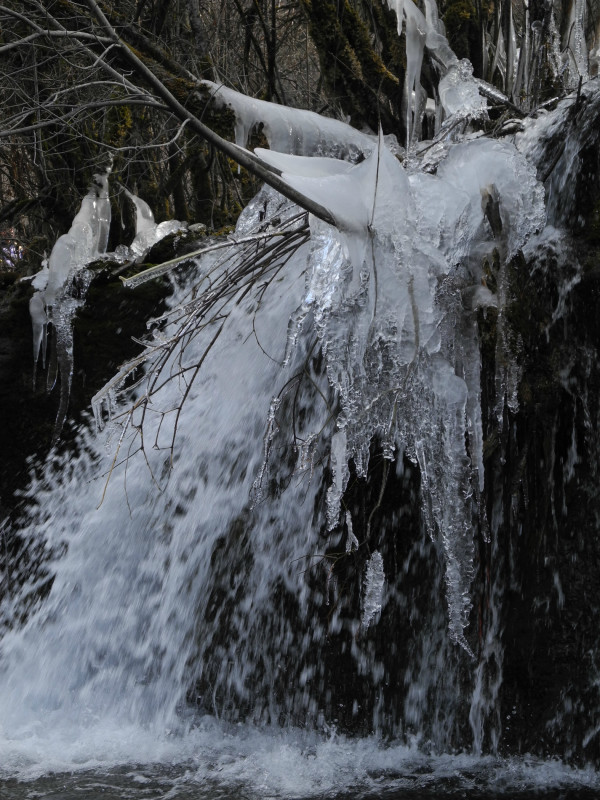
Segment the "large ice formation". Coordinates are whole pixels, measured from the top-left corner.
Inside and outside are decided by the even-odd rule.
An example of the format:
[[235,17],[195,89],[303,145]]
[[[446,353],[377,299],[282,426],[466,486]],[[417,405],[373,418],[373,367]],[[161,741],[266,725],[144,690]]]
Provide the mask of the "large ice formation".
[[[58,238],[47,262],[31,282],[35,290],[29,305],[33,335],[34,376],[33,381],[35,387],[38,360],[41,354],[42,366],[46,366],[47,354],[48,326],[54,331],[55,345],[47,377],[47,388],[51,391],[56,381],[60,379],[60,397],[54,432],[54,442],[59,438],[66,417],[73,372],[72,319],[84,300],[91,277],[85,265],[107,254],[111,215],[109,192],[109,178],[111,171],[110,166],[105,173],[96,175],[93,183],[85,196],[68,232]],[[157,224],[150,208],[145,201],[124,189],[136,210],[136,233],[130,248],[120,248],[119,258],[140,261],[153,245],[169,234],[186,228],[188,224],[173,220]]]

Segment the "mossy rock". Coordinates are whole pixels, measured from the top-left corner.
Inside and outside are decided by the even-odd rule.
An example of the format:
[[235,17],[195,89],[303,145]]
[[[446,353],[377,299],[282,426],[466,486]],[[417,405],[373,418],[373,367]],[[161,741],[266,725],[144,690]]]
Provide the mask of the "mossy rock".
[[454,2],[448,2],[444,4],[442,13],[449,43],[459,59],[466,58],[473,60],[473,44],[477,45],[477,33],[478,27],[476,6],[472,0],[454,0]]
[[[310,33],[318,53],[328,94],[351,118],[353,124],[358,127],[365,125],[376,131],[381,123],[386,133],[393,133],[403,139],[404,124],[399,114],[405,67],[404,49],[398,43],[395,15],[378,0],[368,3],[339,2],[302,0],[302,6],[309,21]],[[372,23],[375,29],[375,37],[371,28]]]

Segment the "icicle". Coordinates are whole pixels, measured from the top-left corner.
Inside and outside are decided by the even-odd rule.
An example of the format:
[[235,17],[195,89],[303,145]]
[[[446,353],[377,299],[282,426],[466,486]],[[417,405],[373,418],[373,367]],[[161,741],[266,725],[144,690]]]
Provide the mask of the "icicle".
[[550,19],[547,40],[549,44],[548,51],[548,62],[550,65],[552,77],[556,81],[561,73],[562,63],[560,36],[557,27],[553,7],[550,10]]
[[59,404],[55,422],[52,443],[56,443],[62,431],[66,419],[73,375],[73,348],[72,319],[80,303],[70,302],[71,298],[63,298],[60,306],[53,309],[51,320],[55,336],[56,352],[58,371],[60,378]]
[[497,33],[495,45],[494,56],[491,68],[488,75],[488,79],[491,84],[494,81],[494,77],[497,70],[499,71],[503,79],[503,86],[506,91],[506,50],[502,27],[500,23],[500,9],[497,7],[496,15]]
[[514,28],[514,23],[512,9],[512,0],[505,0],[508,4],[507,8],[508,20],[507,34],[505,43],[506,51],[506,65],[505,88],[505,93],[510,97],[514,97],[513,88],[517,55],[516,46],[516,36]]
[[295,350],[299,336],[302,331],[305,320],[310,310],[310,305],[303,303],[291,316],[288,325],[288,329],[283,362],[283,367],[288,366]]
[[372,555],[367,563],[366,571],[364,580],[363,611],[361,623],[363,628],[368,628],[371,623],[376,621],[382,609],[383,593],[385,582],[385,576],[383,560],[380,551],[375,551]]
[[48,320],[43,297],[41,292],[36,292],[31,298],[29,304],[29,309],[32,321],[33,335],[33,357],[34,361],[33,374],[33,387],[35,391],[36,377],[36,371],[39,357],[41,352],[42,360],[42,365],[45,369],[46,360],[47,330]]
[[154,230],[156,224],[153,213],[148,203],[125,188],[124,191],[126,195],[132,202],[136,210],[136,229],[135,234],[136,238],[140,235],[147,234]]
[[311,433],[298,447],[298,469],[302,472],[308,471],[311,478],[314,470],[315,451],[319,436],[315,433]]
[[402,32],[402,15],[406,17],[406,56],[407,62],[405,92],[405,115],[407,135],[407,150],[419,126],[426,106],[427,97],[420,84],[424,47],[430,52],[441,69],[441,80],[439,86],[440,100],[447,116],[458,114],[465,117],[479,116],[485,108],[486,104],[477,91],[477,85],[472,76],[472,65],[465,59],[459,62],[447,41],[435,0],[425,0],[426,15],[425,17],[412,0],[387,0],[388,6],[396,12],[398,24],[398,34]]
[[394,10],[396,14],[397,20],[397,28],[398,36],[401,36],[403,28],[404,6],[404,0],[388,0],[388,7]]
[[253,493],[252,509],[263,499],[264,493],[264,485],[268,472],[272,443],[274,438],[279,430],[278,424],[276,420],[276,415],[281,403],[281,397],[273,397],[270,406],[267,418],[266,428],[263,440],[263,461],[258,475],[253,484],[252,495]]
[[527,3],[525,3],[525,18],[523,27],[523,31],[514,86],[512,94],[514,102],[519,104],[524,110],[529,110],[531,104],[528,89],[528,85],[531,62],[530,43],[530,33],[529,8]]
[[569,12],[564,49],[569,69],[568,76],[568,86],[572,89],[576,88],[580,79],[584,82],[589,79],[588,55],[585,34],[586,0],[572,0]]
[[108,246],[111,218],[111,210],[110,201],[108,193],[108,183],[110,171],[110,167],[105,174],[95,176],[95,180],[99,188],[97,191],[97,198],[95,202],[95,214],[97,221],[97,234],[96,238],[95,249],[98,254],[102,254],[106,252]]
[[444,33],[443,25],[440,20],[435,0],[426,0],[426,17],[412,0],[387,0],[388,7],[395,11],[397,18],[397,24],[398,34],[401,35],[403,26],[403,15],[407,20],[412,20],[414,25],[426,36],[425,45],[429,51],[434,55],[443,72],[447,71],[451,65],[457,61],[457,57],[450,47]]
[[130,246],[134,259],[140,261],[150,249],[150,248],[168,235],[187,229],[187,223],[176,220],[171,220],[156,224],[153,213],[149,205],[139,197],[124,189],[125,193],[135,206],[136,212],[136,231],[134,239]]
[[413,140],[418,134],[426,99],[426,95],[420,83],[420,77],[427,31],[419,28],[416,17],[412,14],[406,21],[406,55],[407,59],[406,76],[406,117],[405,121],[407,134],[406,145],[407,152]]
[[332,437],[331,448],[331,467],[333,475],[332,482],[327,493],[327,525],[329,530],[335,529],[339,519],[341,499],[346,486],[349,475],[348,465],[347,442],[346,432],[342,429],[337,431]]
[[353,531],[352,517],[349,511],[346,511],[345,515],[345,519],[347,528],[347,537],[345,550],[346,554],[350,554],[353,550],[357,550],[359,546],[359,543]]

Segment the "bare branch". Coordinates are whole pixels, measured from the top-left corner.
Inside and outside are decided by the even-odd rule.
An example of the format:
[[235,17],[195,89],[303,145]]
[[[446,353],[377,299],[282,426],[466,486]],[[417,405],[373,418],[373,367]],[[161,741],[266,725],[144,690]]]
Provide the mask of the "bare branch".
[[[23,38],[4,45],[0,47],[0,54],[3,54],[11,50],[30,43],[41,37],[52,38],[73,38],[73,33],[67,30],[37,31]],[[79,32],[76,37],[81,40],[91,40],[97,42],[110,43],[108,39],[98,37],[94,35],[83,32]]]
[[[30,125],[16,128],[8,128],[0,131],[0,139],[23,134],[54,126],[59,122],[63,124],[68,120],[79,115],[84,111],[92,109],[98,109],[111,107],[138,106],[150,107],[158,110],[169,111],[167,107],[152,99],[144,100],[126,98],[112,101],[99,101],[80,104],[74,109],[58,117]],[[107,144],[102,145],[108,149],[131,149],[129,148],[112,148]],[[33,109],[28,114],[33,113]]]
[[120,46],[122,52],[138,75],[146,81],[180,120],[189,120],[191,127],[217,149],[232,159],[280,193],[317,217],[332,225],[336,224],[334,217],[327,209],[291,187],[280,177],[281,171],[275,170],[253,154],[224,139],[202,122],[179,102],[169,90],[118,35],[98,5],[94,0],[83,0],[91,12],[98,20],[112,42]]

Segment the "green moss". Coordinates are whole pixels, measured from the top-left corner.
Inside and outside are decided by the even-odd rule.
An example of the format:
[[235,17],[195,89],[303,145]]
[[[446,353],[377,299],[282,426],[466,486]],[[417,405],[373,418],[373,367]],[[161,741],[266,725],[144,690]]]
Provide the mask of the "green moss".
[[127,105],[110,107],[107,112],[105,120],[105,132],[104,137],[107,144],[113,147],[122,147],[133,128],[134,120],[131,110]]
[[446,4],[444,8],[444,22],[449,43],[459,58],[472,58],[472,44],[474,35],[477,31],[477,10],[473,0],[455,0]]
[[[395,20],[381,6],[380,0],[371,3],[357,2],[312,2],[301,0],[309,21],[311,36],[319,54],[323,76],[329,94],[351,118],[354,125],[367,125],[374,130],[382,123],[386,131],[401,135],[403,128],[399,112],[404,73],[403,56],[399,47]],[[376,21],[376,33],[373,37],[372,23]],[[395,36],[390,36],[390,26]]]

